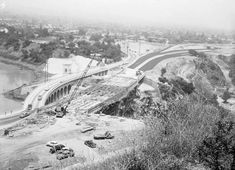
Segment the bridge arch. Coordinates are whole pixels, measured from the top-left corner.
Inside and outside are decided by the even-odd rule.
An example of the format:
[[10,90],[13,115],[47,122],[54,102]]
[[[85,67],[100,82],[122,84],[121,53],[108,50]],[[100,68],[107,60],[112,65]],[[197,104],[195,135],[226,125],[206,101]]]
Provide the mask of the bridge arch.
[[63,97],[63,88],[61,88],[60,92],[60,96]]
[[60,97],[60,90],[57,90],[57,101]]
[[68,94],[67,93],[67,86],[65,86],[64,89],[64,95]]
[[51,103],[51,95],[48,99],[48,104]]
[[68,94],[69,94],[71,89],[71,85],[69,83],[68,88]]
[[54,101],[56,101],[56,91],[53,96],[54,96]]
[[48,103],[48,98],[45,103],[46,106]]
[[52,99],[50,99],[51,103],[54,101],[53,94],[52,94],[50,98]]

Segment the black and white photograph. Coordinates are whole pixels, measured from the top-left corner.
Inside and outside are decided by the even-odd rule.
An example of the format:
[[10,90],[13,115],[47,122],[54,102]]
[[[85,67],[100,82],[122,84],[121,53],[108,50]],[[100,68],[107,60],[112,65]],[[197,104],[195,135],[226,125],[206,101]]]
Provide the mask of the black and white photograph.
[[235,0],[0,0],[0,170],[235,170]]

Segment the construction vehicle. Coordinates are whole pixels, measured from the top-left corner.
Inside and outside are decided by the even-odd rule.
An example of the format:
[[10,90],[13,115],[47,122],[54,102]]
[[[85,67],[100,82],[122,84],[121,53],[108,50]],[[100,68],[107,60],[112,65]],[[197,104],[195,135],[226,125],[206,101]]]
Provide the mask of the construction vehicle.
[[32,104],[28,104],[27,110],[29,111],[32,110]]
[[64,107],[58,106],[55,108],[56,116],[58,118],[62,118],[66,113],[66,109],[65,111]]
[[[88,64],[81,77],[76,83],[76,85],[68,99],[66,104],[63,106],[60,104],[58,104],[55,110],[56,114],[56,117],[62,117],[67,113],[67,109],[70,103],[73,99],[77,93],[77,92],[83,81],[86,76],[86,75],[89,70],[94,59],[93,57],[90,62]],[[100,62],[103,60],[99,61]]]

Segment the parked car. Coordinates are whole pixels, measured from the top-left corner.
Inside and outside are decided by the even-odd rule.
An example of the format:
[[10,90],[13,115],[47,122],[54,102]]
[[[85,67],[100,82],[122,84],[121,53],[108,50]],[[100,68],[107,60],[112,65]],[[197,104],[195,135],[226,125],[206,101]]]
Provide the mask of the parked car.
[[55,116],[56,114],[56,112],[52,110],[48,110],[50,111],[46,111],[45,113],[50,116]]
[[54,153],[58,152],[60,150],[66,146],[62,144],[56,144],[58,145],[53,145],[55,146],[51,147],[49,152],[53,154]]
[[28,104],[27,110],[29,111],[32,110],[32,104]]
[[23,118],[24,118],[30,115],[30,113],[29,112],[25,112],[23,113],[18,117]]
[[69,157],[68,156],[68,155],[62,153],[58,153],[60,154],[57,154],[56,158],[59,160],[61,160]]
[[56,158],[59,160],[64,159],[70,157],[74,157],[75,153],[74,152],[71,148],[66,147],[62,148],[59,152],[58,150]]
[[67,150],[65,150],[64,149],[63,154],[70,156],[68,157],[74,157],[75,154],[73,150],[71,149]]
[[42,96],[40,94],[38,97],[38,101],[42,100]]
[[46,145],[46,146],[51,147],[53,147],[59,143],[56,141],[49,141]]

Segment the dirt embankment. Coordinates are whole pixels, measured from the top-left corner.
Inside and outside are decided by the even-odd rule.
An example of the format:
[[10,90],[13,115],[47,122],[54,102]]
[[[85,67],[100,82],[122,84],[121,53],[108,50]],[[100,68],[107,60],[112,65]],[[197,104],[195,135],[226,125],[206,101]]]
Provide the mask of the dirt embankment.
[[223,92],[225,88],[226,90],[227,83],[226,79],[220,67],[214,62],[208,58],[198,58],[190,56],[184,56],[186,57],[181,57],[173,58],[165,60],[160,63],[152,70],[146,73],[147,77],[150,78],[155,81],[158,82],[158,78],[161,77],[163,67],[165,70],[164,76],[168,79],[174,79],[177,77],[181,77],[187,81],[193,83],[196,88],[200,91],[202,91],[204,95],[208,97],[212,97],[215,92],[217,95],[221,95]]

